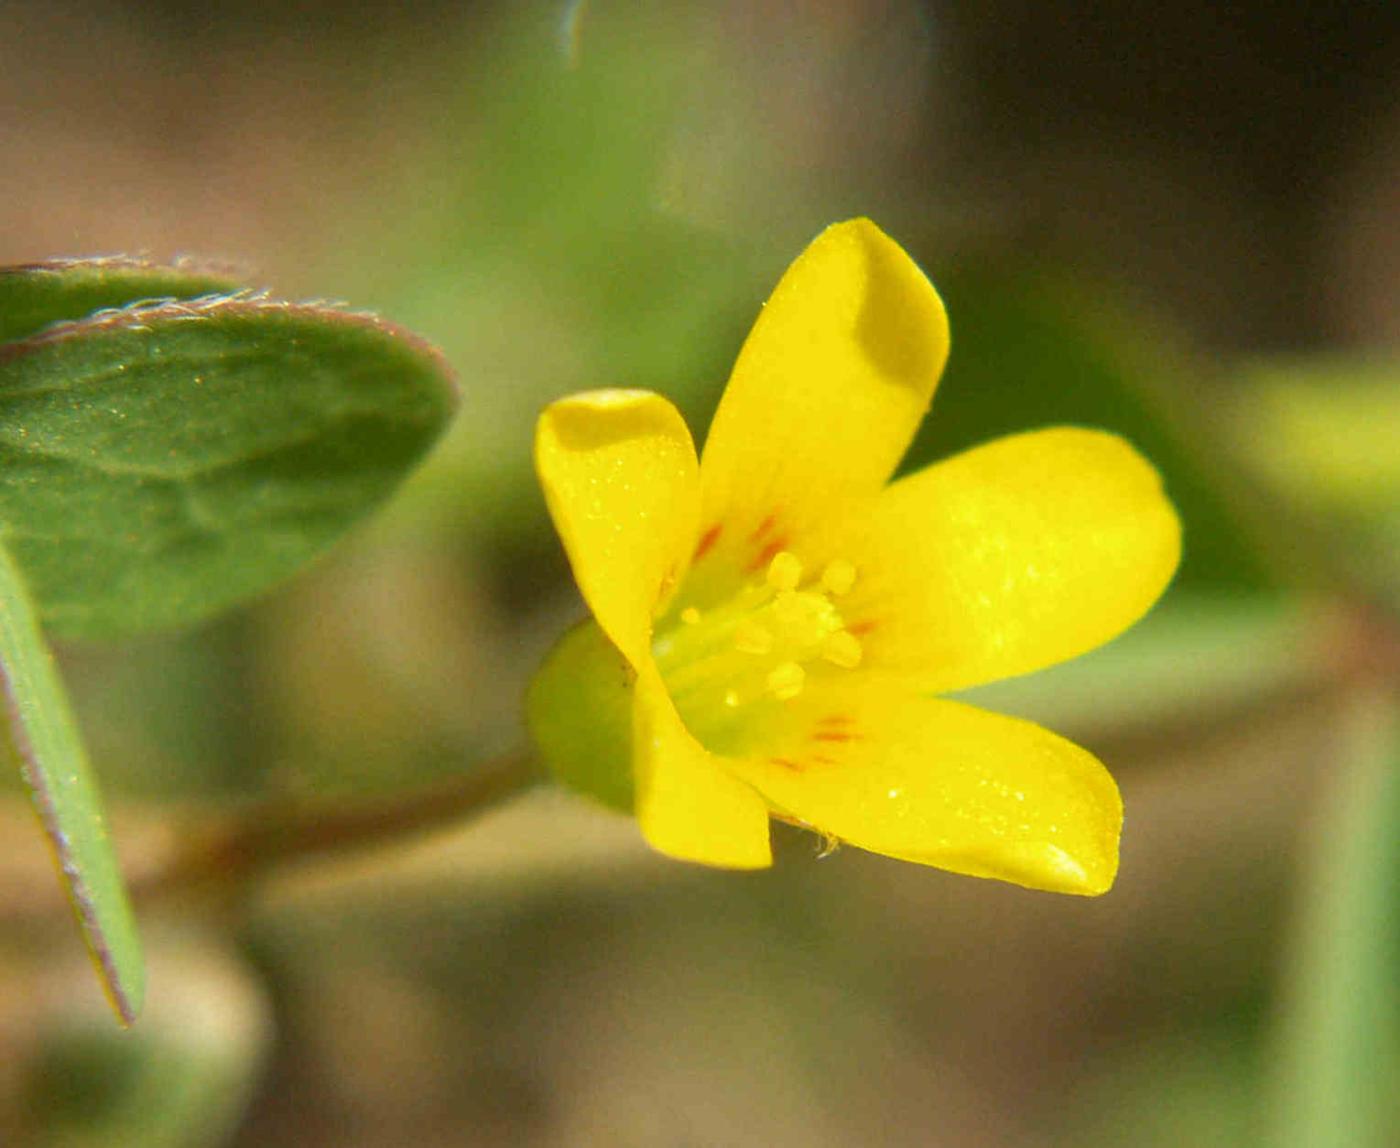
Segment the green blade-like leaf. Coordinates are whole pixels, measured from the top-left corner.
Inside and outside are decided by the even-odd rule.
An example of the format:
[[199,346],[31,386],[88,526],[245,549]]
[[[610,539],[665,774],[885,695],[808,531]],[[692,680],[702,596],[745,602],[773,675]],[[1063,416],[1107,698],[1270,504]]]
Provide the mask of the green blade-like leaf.
[[446,366],[430,346],[375,318],[322,306],[298,306],[245,296],[130,308],[63,325],[0,349],[0,531],[21,568],[47,626],[68,636],[106,636],[195,621],[269,587],[321,551],[391,491],[436,438],[455,400]]
[[1317,833],[1310,879],[1302,897],[1301,929],[1291,980],[1285,984],[1272,1143],[1282,1148],[1379,1148],[1395,1144],[1396,1112],[1394,1086],[1400,1067],[1400,991],[1396,987],[1400,960],[1400,908],[1396,908],[1400,878],[1400,714],[1392,696],[1364,693],[1351,701],[1344,758],[1328,775],[1336,786],[1329,806],[1313,825]]
[[8,755],[17,762],[53,848],[91,952],[111,1001],[125,1024],[133,1022],[144,998],[144,963],[137,930],[103,820],[99,797],[65,692],[43,638],[21,574],[8,553],[0,547],[0,681],[4,694],[3,744]]
[[236,292],[242,285],[228,273],[186,262],[167,266],[127,257],[58,260],[0,269],[0,343],[31,336],[52,323],[82,319],[96,311],[160,299],[185,299]]

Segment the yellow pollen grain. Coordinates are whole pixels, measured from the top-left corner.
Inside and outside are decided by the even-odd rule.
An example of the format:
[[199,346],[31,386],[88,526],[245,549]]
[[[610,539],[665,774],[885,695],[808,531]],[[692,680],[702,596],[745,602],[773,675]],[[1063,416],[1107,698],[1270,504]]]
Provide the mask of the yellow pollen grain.
[[735,689],[730,689],[725,692],[724,699],[725,706],[732,708],[736,708],[740,703],[740,695]]
[[822,651],[823,660],[842,668],[855,668],[861,663],[863,651],[858,639],[845,630],[830,634],[823,642]]
[[783,662],[769,672],[766,678],[766,685],[769,693],[779,700],[788,700],[796,697],[802,692],[805,682],[805,671],[797,662]]
[[780,591],[794,591],[802,579],[802,564],[796,556],[787,551],[780,551],[771,561],[766,576],[767,584]]
[[771,653],[774,643],[773,634],[759,623],[749,619],[739,624],[735,631],[733,644],[735,649],[742,653],[761,655]]
[[692,626],[699,624],[702,619],[701,613],[694,605],[683,609],[680,614],[680,619],[683,624]]
[[839,596],[849,592],[854,585],[856,578],[856,569],[850,562],[843,559],[835,559],[827,564],[821,575],[821,587],[829,593]]

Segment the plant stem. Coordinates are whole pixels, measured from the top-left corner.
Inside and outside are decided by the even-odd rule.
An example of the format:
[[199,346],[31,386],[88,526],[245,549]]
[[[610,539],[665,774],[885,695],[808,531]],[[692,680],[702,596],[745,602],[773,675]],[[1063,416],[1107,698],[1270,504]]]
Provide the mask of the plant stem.
[[178,893],[210,886],[237,887],[270,870],[408,839],[416,835],[448,829],[532,787],[541,777],[530,755],[521,751],[478,766],[468,773],[401,794],[352,802],[300,802],[281,807],[263,806],[202,830],[144,871],[131,874],[132,896],[141,903]]

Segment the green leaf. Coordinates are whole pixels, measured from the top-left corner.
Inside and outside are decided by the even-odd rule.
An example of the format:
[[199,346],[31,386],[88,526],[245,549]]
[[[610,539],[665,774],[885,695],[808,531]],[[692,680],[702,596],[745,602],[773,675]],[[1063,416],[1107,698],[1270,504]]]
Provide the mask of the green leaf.
[[286,304],[248,295],[134,307],[51,328],[41,335],[0,348],[0,528],[50,629],[73,637],[107,636],[196,621],[282,580],[318,553],[391,492],[437,436],[455,404],[448,369],[432,347],[376,318],[323,306]]
[[145,981],[144,964],[137,930],[103,820],[99,796],[65,692],[43,638],[21,574],[7,552],[0,547],[0,666],[5,704],[4,745],[30,789],[37,812],[52,845],[97,969],[114,1007],[125,1024],[131,1024],[142,1007]]
[[165,266],[127,257],[58,260],[0,269],[0,343],[31,336],[52,323],[81,319],[99,310],[126,306],[143,301],[190,298],[235,292],[242,285],[226,273],[187,262]]
[[626,662],[591,619],[569,630],[553,649],[532,682],[527,699],[527,721],[531,735],[547,768],[565,785],[621,812],[632,813],[634,804],[631,723],[634,674]]
[[1302,1148],[1382,1148],[1395,1142],[1395,1084],[1400,1078],[1400,992],[1396,978],[1400,957],[1400,715],[1392,697],[1363,693],[1351,703],[1342,770],[1327,771],[1335,786],[1330,804],[1312,826],[1316,834],[1313,869],[1302,899],[1301,934],[1291,981],[1286,985],[1275,1112],[1275,1145]]

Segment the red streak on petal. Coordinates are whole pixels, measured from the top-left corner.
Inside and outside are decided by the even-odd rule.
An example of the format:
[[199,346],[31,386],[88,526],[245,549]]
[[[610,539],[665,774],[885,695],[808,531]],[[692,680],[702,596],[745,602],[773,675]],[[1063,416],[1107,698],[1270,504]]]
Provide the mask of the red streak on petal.
[[776,757],[768,760],[773,764],[793,771],[799,772],[803,769],[801,764],[793,760],[785,758]]
[[750,540],[755,541],[763,537],[771,531],[776,523],[776,515],[770,512],[760,523],[750,535]]
[[856,735],[852,733],[835,730],[820,730],[814,736],[814,740],[818,741],[836,743],[844,743],[856,740]]
[[694,552],[692,561],[697,562],[715,546],[722,532],[722,524],[716,523],[707,529],[701,537]]
[[767,543],[754,557],[746,567],[746,573],[754,573],[768,565],[777,554],[785,548],[786,540],[782,538],[775,538]]
[[846,628],[847,632],[856,637],[860,637],[868,634],[877,628],[878,622],[873,619],[866,619],[848,625]]

